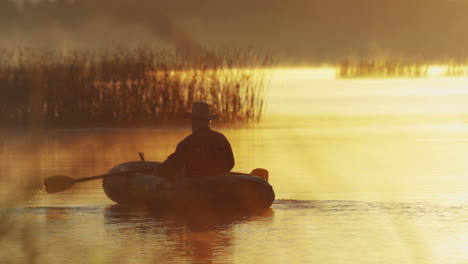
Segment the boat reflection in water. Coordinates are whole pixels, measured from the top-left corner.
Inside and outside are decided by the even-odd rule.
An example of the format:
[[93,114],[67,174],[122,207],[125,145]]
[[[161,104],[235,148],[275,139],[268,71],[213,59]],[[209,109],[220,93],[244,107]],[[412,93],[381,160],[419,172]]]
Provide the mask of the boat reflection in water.
[[149,211],[144,208],[127,207],[120,205],[114,205],[104,209],[104,217],[106,237],[126,237],[125,242],[114,241],[121,244],[118,251],[124,258],[135,260],[139,259],[178,263],[211,263],[228,260],[232,261],[235,257],[235,231],[245,225],[257,221],[268,222],[273,219],[274,211],[270,209],[258,215],[249,215],[222,213],[184,214],[176,213]]

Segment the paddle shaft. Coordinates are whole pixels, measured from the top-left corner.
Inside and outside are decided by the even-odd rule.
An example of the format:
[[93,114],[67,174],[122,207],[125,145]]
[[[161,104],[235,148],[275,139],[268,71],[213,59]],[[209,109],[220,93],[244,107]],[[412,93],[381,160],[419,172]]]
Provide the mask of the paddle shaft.
[[140,172],[138,171],[121,171],[123,172],[118,172],[105,174],[101,175],[94,176],[78,179],[73,180],[73,183],[83,182],[85,181],[89,181],[91,180],[103,178],[109,176],[115,176],[127,174],[131,173]]

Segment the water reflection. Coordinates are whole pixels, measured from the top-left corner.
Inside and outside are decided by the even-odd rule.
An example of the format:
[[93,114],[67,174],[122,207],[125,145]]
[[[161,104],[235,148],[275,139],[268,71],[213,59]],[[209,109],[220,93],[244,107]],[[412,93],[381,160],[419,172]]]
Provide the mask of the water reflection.
[[175,226],[182,227],[194,230],[212,229],[225,226],[230,226],[247,221],[254,221],[260,218],[262,219],[269,218],[274,216],[274,212],[271,208],[262,213],[252,214],[222,212],[214,212],[199,214],[188,214],[172,212],[158,212],[142,208],[128,207],[116,204],[105,208],[104,215],[106,220],[106,224],[130,223],[150,223],[155,221],[159,223],[170,223]]
[[[104,208],[104,220],[107,237],[125,237],[129,245],[138,245],[140,250],[153,252],[153,260],[176,261],[186,261],[190,263],[212,263],[224,260],[232,260],[235,246],[234,229],[238,226],[254,221],[271,221],[275,212],[271,209],[262,214],[253,216],[220,214],[215,213],[195,215],[185,215],[153,212],[142,209],[129,208],[117,205]],[[121,250],[128,251],[128,245]]]
[[271,209],[263,215],[222,217],[209,220],[201,215],[195,220],[174,215],[160,214],[139,209],[129,209],[119,206],[49,207],[10,209],[10,215],[19,219],[33,216],[37,221],[37,244],[39,263],[251,263],[427,263],[464,263],[468,258],[466,251],[466,239],[468,227],[468,204],[463,202],[446,204],[423,202],[318,201],[296,200],[278,200]]

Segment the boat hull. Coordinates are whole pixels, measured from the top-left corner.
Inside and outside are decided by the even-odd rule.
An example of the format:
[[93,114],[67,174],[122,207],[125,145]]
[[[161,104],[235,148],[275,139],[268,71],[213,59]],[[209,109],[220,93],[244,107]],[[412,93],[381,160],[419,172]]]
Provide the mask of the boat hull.
[[[171,181],[155,175],[139,173],[130,173],[126,175],[112,176],[105,177],[103,181],[103,189],[108,197],[119,204],[133,206],[144,206],[161,211],[211,211],[244,212],[253,213],[265,211],[271,206],[275,198],[274,190],[270,184],[262,178],[242,173],[233,173],[223,176],[218,176],[187,178]],[[154,169],[161,163],[151,162],[143,163],[138,161],[120,164],[111,169],[109,173],[149,168],[149,171]]]

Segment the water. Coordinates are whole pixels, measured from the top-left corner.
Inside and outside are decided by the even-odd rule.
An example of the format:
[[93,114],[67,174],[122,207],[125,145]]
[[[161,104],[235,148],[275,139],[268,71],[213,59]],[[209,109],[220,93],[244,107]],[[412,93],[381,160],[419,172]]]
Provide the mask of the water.
[[35,241],[40,250],[39,263],[87,263],[297,263],[465,263],[468,259],[466,254],[468,222],[468,205],[443,205],[428,203],[376,202],[352,201],[331,201],[281,200],[276,202],[270,211],[261,216],[192,222],[182,219],[166,218],[144,212],[129,212],[112,205],[99,205],[56,207],[38,207],[15,210],[9,213],[16,217],[32,217],[36,220]]
[[247,128],[218,128],[230,139],[236,158],[235,171],[248,172],[257,167],[268,168],[277,199],[270,210],[259,216],[201,216],[191,219],[121,208],[105,197],[99,181],[80,183],[67,191],[53,195],[35,191],[40,179],[62,173],[76,178],[102,174],[119,163],[138,159],[137,152],[144,151],[147,160],[161,161],[174,150],[176,144],[190,132],[186,129],[96,129],[37,131],[1,131],[0,136],[0,203],[3,213],[0,218],[0,263],[357,263],[468,263],[468,196],[466,191],[468,184],[468,116],[466,79],[376,80],[334,80],[328,71],[296,71],[275,71],[269,92],[266,121],[258,126]]

